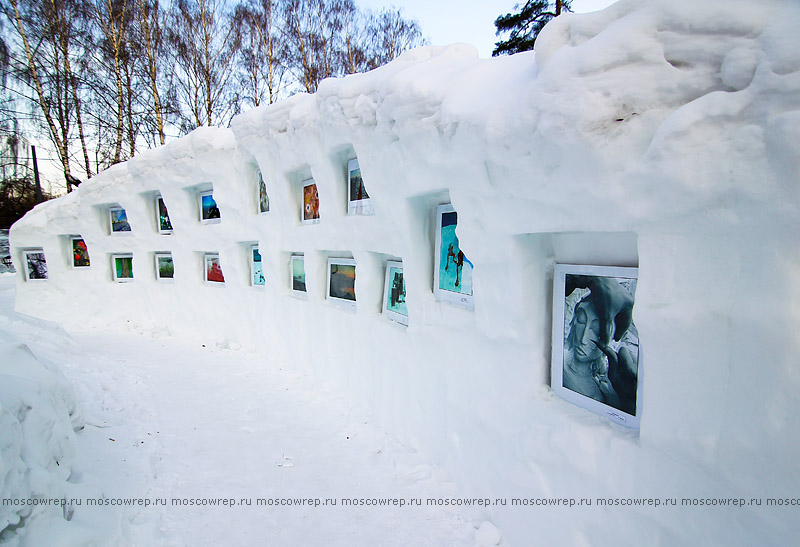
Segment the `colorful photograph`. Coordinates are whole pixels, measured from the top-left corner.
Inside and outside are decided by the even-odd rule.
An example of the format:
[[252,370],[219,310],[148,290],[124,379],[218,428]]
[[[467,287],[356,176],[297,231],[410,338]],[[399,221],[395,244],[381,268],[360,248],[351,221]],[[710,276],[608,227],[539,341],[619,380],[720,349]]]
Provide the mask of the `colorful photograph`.
[[43,250],[34,250],[24,252],[25,262],[25,272],[27,280],[35,281],[48,279],[48,271],[45,256]]
[[158,216],[158,229],[160,233],[170,233],[174,230],[170,220],[167,208],[163,199],[161,196],[158,196],[156,200],[157,204]]
[[126,211],[124,208],[114,207],[109,209],[111,224],[111,229],[112,233],[116,233],[131,232],[131,227],[127,219]]
[[639,342],[638,331],[633,322],[633,309],[637,279],[636,268],[563,265],[557,264],[554,275],[554,305],[553,344],[553,389],[560,396],[588,409],[607,416],[630,427],[637,427],[640,410],[638,379],[640,375]]
[[205,275],[206,281],[216,283],[223,283],[225,282],[220,262],[219,254],[207,254],[205,257]]
[[394,312],[407,316],[408,312],[406,305],[406,294],[402,268],[392,267],[389,272],[389,283],[387,296],[388,298],[387,309]]
[[115,280],[120,281],[129,280],[133,280],[133,257],[128,255],[121,256],[114,256]]
[[220,212],[211,192],[205,192],[200,195],[201,205],[201,218],[206,221],[220,219]]
[[73,267],[79,268],[84,267],[90,267],[90,260],[87,247],[84,240],[78,237],[71,238],[72,245]]
[[160,253],[156,255],[156,260],[157,278],[160,280],[172,280],[174,277],[174,262],[171,253]]
[[255,286],[261,286],[265,285],[265,278],[263,273],[262,260],[258,246],[254,245],[251,249],[252,254],[251,261],[252,285]]
[[266,186],[261,172],[259,170],[258,177],[258,186],[259,192],[258,196],[259,200],[259,213],[264,213],[269,211],[269,198],[267,192]]
[[439,288],[443,290],[472,296],[472,273],[473,265],[459,248],[459,241],[456,235],[457,213],[453,212],[446,212],[441,215],[441,224],[440,233],[441,243],[439,249],[440,256],[439,265]]
[[361,171],[358,160],[348,160],[348,177],[349,181],[348,188],[348,214],[353,215],[373,215],[374,211],[370,197],[367,192],[361,175]]
[[300,292],[306,292],[306,280],[304,266],[304,257],[300,256],[291,256],[292,290]]
[[303,222],[308,223],[317,223],[320,217],[319,210],[319,197],[316,183],[311,180],[304,183],[303,190]]
[[328,294],[330,298],[356,302],[355,288],[356,270],[355,262],[351,259],[329,259]]

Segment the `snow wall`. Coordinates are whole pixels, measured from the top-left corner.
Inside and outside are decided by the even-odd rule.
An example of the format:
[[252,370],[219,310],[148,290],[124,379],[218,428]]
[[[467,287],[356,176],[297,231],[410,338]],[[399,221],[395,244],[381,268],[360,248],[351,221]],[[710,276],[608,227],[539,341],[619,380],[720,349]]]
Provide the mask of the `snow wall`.
[[[388,430],[447,469],[466,494],[490,498],[677,498],[677,507],[629,506],[557,508],[496,506],[485,511],[512,544],[608,544],[613,542],[762,544],[784,541],[798,532],[797,507],[681,505],[683,498],[798,498],[800,354],[800,217],[798,213],[800,140],[800,6],[793,2],[624,0],[598,13],[561,16],[542,32],[536,53],[480,60],[470,45],[415,49],[376,71],[323,82],[315,95],[301,94],[235,117],[231,129],[205,128],[100,174],[68,196],[39,206],[11,228],[11,245],[18,277],[17,310],[68,324],[118,326],[240,345],[263,353],[265,366],[289,361],[348,393]],[[643,351],[643,411],[640,431],[631,431],[556,398],[549,389],[553,268],[556,263],[639,266],[634,318]],[[451,202],[457,211],[460,246],[474,265],[474,311],[436,301],[432,291],[436,205]],[[357,264],[357,310],[347,311],[325,300],[327,257],[353,257]],[[389,322],[381,313],[385,262],[403,259],[410,326]],[[376,215],[347,216],[347,160],[357,157]],[[43,247],[51,278],[42,284],[23,280],[22,249]],[[319,189],[320,223],[301,225],[302,181],[313,177]],[[305,254],[308,299],[295,298],[290,291],[289,260],[296,252]],[[134,283],[113,283],[110,253],[133,252]],[[198,217],[197,192],[212,188],[222,222],[202,225]],[[263,290],[249,286],[248,252],[251,243],[259,243],[267,283]],[[176,281],[168,285],[154,280],[153,252],[172,251]],[[218,251],[226,281],[223,287],[203,283],[203,255]],[[131,235],[108,235],[108,206],[118,204],[127,209]],[[68,236],[80,234],[93,261],[90,268],[72,269]],[[160,192],[169,208],[174,234],[157,233],[153,193]],[[266,182],[271,211],[258,215],[257,170]]]

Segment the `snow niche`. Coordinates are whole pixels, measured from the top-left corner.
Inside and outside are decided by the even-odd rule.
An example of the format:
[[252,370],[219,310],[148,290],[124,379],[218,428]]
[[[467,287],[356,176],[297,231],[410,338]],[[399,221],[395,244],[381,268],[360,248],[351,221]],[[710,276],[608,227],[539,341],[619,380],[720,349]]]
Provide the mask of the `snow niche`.
[[[624,0],[598,13],[564,15],[547,26],[538,41],[538,52],[481,60],[470,45],[414,49],[375,71],[322,82],[316,95],[304,94],[241,114],[229,129],[202,129],[99,175],[68,196],[37,207],[11,229],[11,249],[17,272],[17,310],[70,324],[141,330],[240,344],[263,354],[265,367],[290,362],[344,391],[398,437],[445,467],[465,492],[506,499],[551,495],[590,499],[670,498],[679,502],[675,508],[556,510],[546,513],[519,506],[489,508],[487,514],[510,543],[527,543],[533,526],[541,544],[635,542],[645,532],[657,543],[688,543],[702,535],[720,543],[780,543],[797,533],[797,519],[783,508],[751,505],[733,511],[681,506],[681,499],[795,497],[800,473],[792,463],[800,447],[797,422],[800,283],[797,119],[800,111],[800,12],[792,2]],[[556,263],[639,267],[634,314],[643,356],[641,429],[633,432],[556,398],[550,389],[553,269]],[[459,246],[473,266],[474,310],[438,302],[433,293],[436,208],[446,202],[455,207]],[[388,321],[381,313],[385,263],[402,259],[409,326]],[[329,259],[354,259],[356,309],[334,305],[326,295]],[[375,215],[347,215],[347,163],[357,158]],[[22,252],[41,247],[50,268],[47,282],[27,283],[21,272]],[[92,260],[91,268],[71,268],[65,241],[81,234]],[[115,283],[110,269],[112,253],[133,253],[133,282]],[[172,252],[175,281],[159,284],[152,268],[156,252]],[[107,215],[111,205],[125,207],[132,230],[126,235],[109,234]],[[157,232],[153,195],[162,194],[174,229],[170,235]],[[198,194],[212,191],[221,221],[204,225]],[[291,256],[304,256],[304,298],[292,293]],[[225,283],[204,283],[204,256],[217,253]],[[251,287],[248,253],[258,243],[265,285]],[[307,183],[313,181],[319,223],[303,223]],[[259,171],[268,194],[269,212],[259,209]]]

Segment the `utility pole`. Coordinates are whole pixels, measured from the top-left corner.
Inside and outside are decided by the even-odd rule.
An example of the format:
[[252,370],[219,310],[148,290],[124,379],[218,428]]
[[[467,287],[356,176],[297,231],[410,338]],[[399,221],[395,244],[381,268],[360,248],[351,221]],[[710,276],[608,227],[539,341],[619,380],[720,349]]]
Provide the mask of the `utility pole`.
[[31,145],[33,163],[35,186],[35,196],[37,204],[42,202],[43,200],[41,187],[37,160],[35,146]]

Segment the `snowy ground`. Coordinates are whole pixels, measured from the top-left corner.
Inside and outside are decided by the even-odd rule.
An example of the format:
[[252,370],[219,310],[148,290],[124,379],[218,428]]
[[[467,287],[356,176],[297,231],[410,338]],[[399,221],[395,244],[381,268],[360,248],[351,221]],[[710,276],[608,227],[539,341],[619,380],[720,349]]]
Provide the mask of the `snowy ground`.
[[[86,424],[78,438],[78,453],[70,479],[70,496],[77,496],[67,535],[41,519],[12,540],[13,545],[72,545],[92,543],[115,545],[476,545],[492,543],[493,529],[479,526],[484,515],[478,509],[425,506],[428,498],[458,498],[459,493],[440,471],[424,463],[422,456],[396,443],[343,400],[315,385],[307,376],[242,350],[199,345],[172,338],[136,332],[64,332],[57,325],[12,313],[14,276],[0,274],[0,330],[28,345],[38,357],[57,363],[74,385]],[[167,506],[89,507],[87,499],[102,496],[109,500],[140,499],[155,504],[165,500]],[[422,506],[342,506],[342,498],[354,498],[372,503],[385,499],[422,499]],[[259,500],[319,499],[320,507],[257,505]],[[220,498],[234,500],[234,506],[174,505],[174,499],[207,501]],[[326,498],[337,501],[337,506],[325,506]]]

